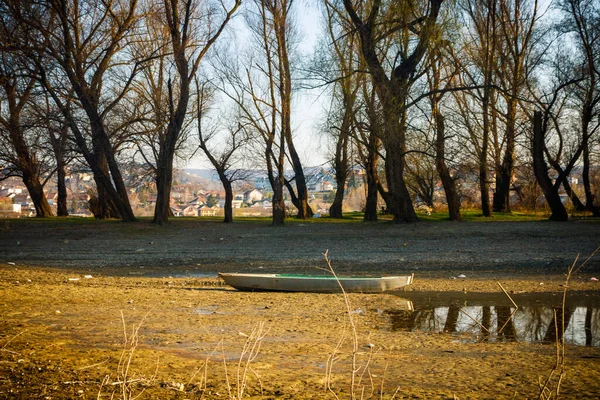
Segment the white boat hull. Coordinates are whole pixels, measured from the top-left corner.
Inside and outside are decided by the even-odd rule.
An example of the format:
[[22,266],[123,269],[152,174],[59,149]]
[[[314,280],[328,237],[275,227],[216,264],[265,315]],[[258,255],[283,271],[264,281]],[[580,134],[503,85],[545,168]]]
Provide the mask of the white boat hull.
[[341,292],[340,283],[346,292],[353,293],[377,293],[399,289],[412,283],[413,278],[413,274],[404,276],[393,276],[372,278],[364,277],[340,277],[336,278],[331,276],[291,275],[279,274],[255,274],[233,273],[219,273],[219,276],[229,285],[239,290],[246,291],[267,291],[300,292],[332,293]]

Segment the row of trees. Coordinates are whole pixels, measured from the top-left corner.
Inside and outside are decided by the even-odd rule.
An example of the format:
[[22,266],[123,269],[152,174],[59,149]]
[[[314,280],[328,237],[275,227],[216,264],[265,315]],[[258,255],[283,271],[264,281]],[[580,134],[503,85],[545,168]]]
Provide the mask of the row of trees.
[[[414,197],[430,202],[435,184],[441,180],[451,220],[460,220],[459,166],[470,165],[478,176],[482,213],[510,212],[510,192],[515,189],[515,169],[530,164],[556,221],[569,218],[559,195],[565,191],[577,209],[600,215],[592,177],[597,166],[600,117],[600,6],[594,0],[560,0],[551,8],[542,8],[537,0],[322,0],[322,36],[310,61],[298,56],[294,0],[203,1],[195,0],[46,0],[40,1],[0,0],[0,164],[3,176],[21,176],[40,216],[52,215],[42,187],[55,175],[59,194],[57,215],[66,215],[65,169],[72,162],[84,163],[92,170],[97,190],[91,207],[96,217],[135,221],[121,167],[127,158],[143,165],[156,184],[157,196],[154,223],[164,224],[170,216],[170,194],[175,160],[193,141],[215,168],[226,192],[225,221],[231,223],[232,182],[244,178],[243,167],[265,168],[273,193],[273,225],[283,224],[285,216],[284,193],[286,189],[301,219],[312,216],[301,157],[296,149],[293,121],[295,99],[301,90],[320,90],[331,102],[321,130],[330,138],[331,164],[336,174],[337,190],[329,215],[341,218],[344,189],[351,169],[358,163],[366,172],[365,220],[376,220],[380,197],[396,222],[415,222]],[[570,175],[581,166],[584,194],[570,187]],[[226,27],[236,25],[233,35]]]
[[[596,1],[562,0],[543,6],[536,0],[477,0],[403,2],[330,0],[324,3],[329,35],[322,48],[332,49],[319,68],[329,73],[319,75],[323,82],[335,82],[332,118],[329,124],[337,149],[348,137],[352,138],[358,157],[368,176],[366,219],[376,218],[375,199],[379,192],[396,221],[416,221],[411,201],[416,195],[431,203],[434,185],[440,180],[444,190],[451,220],[460,220],[460,192],[457,186],[458,166],[470,165],[478,176],[482,212],[486,217],[495,212],[511,212],[510,191],[522,189],[514,181],[517,167],[530,165],[556,220],[565,220],[569,217],[559,194],[564,190],[577,210],[600,215],[592,176],[598,173],[598,132],[600,117],[600,91],[598,87],[600,52],[600,7]],[[576,167],[582,168],[583,194],[572,189],[569,178]],[[344,153],[336,150],[335,165],[348,165]],[[384,173],[374,168],[382,158]]]

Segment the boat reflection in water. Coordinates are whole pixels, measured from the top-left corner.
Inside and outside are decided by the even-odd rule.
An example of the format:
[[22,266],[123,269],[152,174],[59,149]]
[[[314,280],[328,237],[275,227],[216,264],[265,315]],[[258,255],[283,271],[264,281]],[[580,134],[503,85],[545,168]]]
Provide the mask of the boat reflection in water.
[[[561,338],[562,312],[560,305],[561,297],[554,295],[530,295],[513,297],[518,309],[504,296],[478,294],[469,296],[454,294],[428,294],[412,295],[402,292],[402,297],[412,300],[414,310],[386,310],[392,330],[403,331],[419,331],[437,333],[463,334],[476,340],[503,342],[511,341],[552,343]],[[570,295],[564,311],[564,343],[585,346],[600,347],[600,305],[598,299],[587,296]]]

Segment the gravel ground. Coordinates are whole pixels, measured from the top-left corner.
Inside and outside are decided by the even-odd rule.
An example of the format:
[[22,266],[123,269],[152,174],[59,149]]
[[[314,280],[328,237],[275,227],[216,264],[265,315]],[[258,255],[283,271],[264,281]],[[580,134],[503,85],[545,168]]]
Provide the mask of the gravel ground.
[[[0,262],[84,270],[97,270],[101,268],[110,273],[126,275],[139,274],[154,276],[186,274],[214,274],[218,271],[261,271],[303,272],[326,267],[322,253],[327,251],[335,269],[342,273],[396,273],[414,271],[430,274],[450,274],[454,271],[488,271],[509,274],[529,274],[562,273],[580,253],[584,259],[600,244],[600,223],[596,221],[574,221],[566,223],[538,222],[468,222],[456,223],[424,222],[408,225],[396,225],[385,222],[372,224],[356,223],[292,222],[283,227],[272,227],[266,223],[245,221],[227,224],[202,220],[174,220],[167,226],[159,227],[144,221],[131,224],[117,222],[20,220],[8,222],[0,229]],[[590,261],[586,268],[588,272],[600,271],[600,256]]]

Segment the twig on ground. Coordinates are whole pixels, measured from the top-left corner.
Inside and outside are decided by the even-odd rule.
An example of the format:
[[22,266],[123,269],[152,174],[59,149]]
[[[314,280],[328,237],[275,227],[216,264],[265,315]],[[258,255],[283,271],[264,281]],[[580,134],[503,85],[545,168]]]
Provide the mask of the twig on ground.
[[7,346],[14,340],[18,337],[24,334],[29,329],[25,329],[15,335],[12,336],[0,349],[0,351],[18,355],[20,355],[20,353],[10,350],[6,349]]

